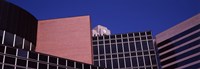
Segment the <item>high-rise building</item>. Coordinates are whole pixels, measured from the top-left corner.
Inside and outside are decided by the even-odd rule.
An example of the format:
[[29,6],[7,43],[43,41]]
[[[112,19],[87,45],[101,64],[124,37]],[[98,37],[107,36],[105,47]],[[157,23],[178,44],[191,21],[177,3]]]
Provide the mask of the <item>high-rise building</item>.
[[172,27],[165,31],[160,33],[161,34],[156,35],[156,43],[158,48],[161,64],[163,69],[175,69],[173,68],[180,69],[195,69],[200,68],[200,14],[197,15],[183,22]]
[[139,32],[123,34],[111,35],[98,36],[94,36],[92,41],[93,45],[93,51],[94,65],[111,69],[159,69],[159,61],[157,57],[156,49],[154,45],[154,40],[150,31],[145,31],[147,32]]
[[[37,27],[38,21],[36,18],[26,11],[10,3],[1,0],[0,3],[0,69],[105,69],[103,68],[97,67],[93,65],[86,63],[73,60],[69,59],[67,59],[64,57],[60,57],[51,55],[44,53],[39,52],[35,52],[35,47],[36,41]],[[90,36],[90,38],[87,39],[90,39],[92,35],[88,34],[87,33],[86,37]],[[79,53],[82,54],[81,48],[80,50],[79,48]],[[55,52],[58,51],[57,49],[53,51]],[[50,32],[54,33],[56,32],[52,31]],[[91,43],[91,41],[86,42],[89,43]],[[89,30],[91,29],[86,28],[88,27],[85,28]],[[81,26],[81,27],[85,27],[86,26]],[[89,54],[85,54],[83,55],[87,55]],[[93,56],[89,56],[87,57],[91,57]],[[73,22],[76,22],[76,18],[75,21]]]

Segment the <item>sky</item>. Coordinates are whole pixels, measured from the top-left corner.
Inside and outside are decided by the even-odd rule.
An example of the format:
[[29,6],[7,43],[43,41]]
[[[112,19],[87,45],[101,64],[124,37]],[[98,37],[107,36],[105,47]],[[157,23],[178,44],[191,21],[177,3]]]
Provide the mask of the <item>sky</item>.
[[134,32],[151,31],[153,31],[152,32],[154,36],[159,33],[166,30],[171,27],[199,13],[200,13],[200,0],[6,0],[26,10],[36,17],[38,20],[42,20],[58,18],[71,17],[77,16],[90,15],[92,27],[93,28],[98,25],[102,25],[108,27],[106,28],[110,29],[112,34],[117,34]]

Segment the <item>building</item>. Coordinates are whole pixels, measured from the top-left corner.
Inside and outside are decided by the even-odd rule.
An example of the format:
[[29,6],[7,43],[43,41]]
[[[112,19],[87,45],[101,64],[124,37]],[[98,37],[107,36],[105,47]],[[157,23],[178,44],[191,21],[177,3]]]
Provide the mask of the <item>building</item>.
[[60,18],[56,19],[40,20],[39,20],[38,24],[37,43],[36,51],[39,52],[48,54],[61,57],[78,61],[90,64],[92,64],[92,49],[91,36],[90,17],[88,16],[78,16],[78,17]]
[[86,63],[77,61],[69,59],[64,58],[66,57],[61,57],[47,54],[35,51],[36,38],[37,32],[38,20],[33,16],[29,13],[22,9],[12,4],[5,1],[0,1],[0,46],[0,69],[104,69],[106,68],[102,68]]
[[154,40],[150,31],[145,31],[147,32],[139,32],[123,34],[112,35],[96,36],[93,37],[93,51],[94,65],[111,69],[159,69],[159,61],[157,57],[156,49],[154,45]]
[[161,63],[163,69],[171,69],[175,68],[180,69],[193,69],[200,68],[200,33],[200,14],[197,14],[197,15],[183,22],[172,27],[167,30],[162,32],[157,35],[156,36],[156,42],[158,49],[159,54]]

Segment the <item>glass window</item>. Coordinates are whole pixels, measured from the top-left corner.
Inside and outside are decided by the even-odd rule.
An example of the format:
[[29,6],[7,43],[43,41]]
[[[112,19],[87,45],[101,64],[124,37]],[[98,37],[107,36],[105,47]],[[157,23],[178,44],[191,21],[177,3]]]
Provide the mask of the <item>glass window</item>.
[[148,30],[147,35],[151,35],[151,32],[149,31]]
[[138,57],[139,63],[140,66],[144,66],[144,64],[143,57]]
[[113,53],[112,58],[117,58],[117,56],[118,55],[114,54]]
[[106,60],[107,68],[112,68],[111,61],[112,60]]
[[94,56],[94,59],[98,59],[98,56]]
[[115,40],[111,40],[111,43],[115,43]]
[[76,68],[82,69],[82,64],[77,62],[76,63]]
[[33,44],[32,43],[31,51],[35,51],[35,47],[37,47]]
[[59,58],[59,64],[62,65],[66,65],[66,60],[65,59]]
[[144,36],[145,34],[145,32],[140,32],[141,36]]
[[118,68],[118,63],[117,59],[113,59],[113,68]]
[[68,66],[73,67],[74,67],[74,62],[70,60],[68,60],[67,63]]
[[105,60],[100,60],[100,65],[101,67],[105,67]]
[[131,63],[130,58],[125,58],[126,66],[127,67],[131,67]]
[[88,64],[84,64],[84,69],[90,69],[90,65]]
[[118,48],[118,52],[123,52],[122,48],[123,50],[122,45],[122,44],[117,44]]
[[0,62],[3,62],[3,55],[0,55]]
[[24,48],[25,49],[30,50],[30,42],[26,40],[25,39]]
[[3,33],[2,29],[1,31],[0,29],[0,45],[2,43]]
[[130,56],[136,56],[136,53],[134,52],[130,54],[132,55]]
[[14,69],[14,67],[12,66],[4,65],[4,69]]
[[24,68],[16,67],[16,69],[26,69]]
[[115,37],[115,35],[111,35],[111,39],[114,39]]
[[103,44],[103,41],[99,41],[99,44]]
[[139,36],[139,33],[135,33],[134,32],[135,36]]
[[123,39],[123,42],[128,42],[128,39]]
[[146,40],[146,37],[141,37],[141,40]]
[[147,42],[146,41],[142,41],[143,50],[148,50],[147,46]]
[[49,65],[49,69],[57,69],[57,67],[52,65]]
[[140,51],[141,49],[141,43],[140,42],[136,42],[137,51]]
[[112,53],[116,53],[117,52],[116,49],[116,45],[114,44],[111,45],[112,51]]
[[18,56],[26,58],[27,56],[27,51],[20,49],[18,49]]
[[0,46],[0,52],[3,53],[4,53],[5,46]]
[[131,42],[130,45],[130,49],[131,51],[135,51],[135,47],[134,42]]
[[122,42],[122,40],[121,39],[117,39],[117,42]]
[[97,37],[93,37],[93,40],[97,40]]
[[97,42],[95,41],[94,40],[93,45],[97,45]]
[[121,38],[121,35],[117,35],[117,38]]
[[98,50],[97,46],[93,46],[93,51],[94,55],[97,55],[98,54]]
[[29,51],[29,58],[37,60],[38,56],[38,54],[34,52]]
[[52,63],[57,64],[57,59],[58,58],[54,57],[49,56],[49,62]]
[[133,37],[133,33],[129,33],[128,35],[129,37]]
[[152,36],[147,36],[148,39],[152,39]]
[[37,68],[37,62],[35,62],[29,61],[28,63],[28,67],[35,68]]
[[153,41],[148,41],[149,45],[150,50],[151,49],[154,49],[153,45]]
[[144,51],[144,55],[148,55],[149,54],[148,51]]
[[47,57],[48,58],[46,55],[42,54],[39,55],[39,60],[43,61],[47,61]]
[[99,36],[99,40],[103,40],[103,36]]
[[109,36],[105,35],[104,37],[105,39],[109,39]]
[[129,38],[129,41],[134,41],[134,38]]
[[94,61],[94,65],[99,66],[99,62],[98,61]]
[[138,55],[142,55],[142,52],[137,52]]
[[47,69],[47,65],[45,64],[39,63],[39,69]]
[[132,63],[133,67],[137,67],[137,62],[136,57],[132,57]]
[[105,44],[108,44],[109,42],[109,40],[105,40]]
[[103,45],[99,45],[99,50],[100,54],[104,54],[104,46]]
[[16,49],[8,47],[7,46],[6,53],[9,54],[16,55]]
[[110,52],[110,45],[105,45],[106,53],[109,54]]
[[106,55],[106,58],[111,58],[111,55]]
[[145,61],[146,65],[150,65],[150,61],[149,56],[145,56]]
[[125,67],[124,60],[122,57],[121,59],[119,59],[120,68],[124,68]]
[[127,34],[124,34],[121,36],[126,37],[127,37]]
[[151,56],[152,62],[152,64],[156,64],[156,57],[155,56]]
[[18,59],[17,60],[17,65],[26,67],[26,60]]
[[135,40],[138,41],[140,40],[140,37],[135,37]]
[[128,43],[124,43],[124,50],[125,52],[129,52],[129,50]]
[[6,32],[4,42],[4,44],[9,46],[13,46],[14,35],[10,33]]
[[21,37],[17,36],[16,35],[15,43],[15,47],[20,48],[22,48],[23,43],[23,39]]
[[125,57],[127,57],[131,55],[129,53],[125,53]]
[[6,55],[5,59],[5,63],[11,64],[15,64],[15,58],[7,57]]

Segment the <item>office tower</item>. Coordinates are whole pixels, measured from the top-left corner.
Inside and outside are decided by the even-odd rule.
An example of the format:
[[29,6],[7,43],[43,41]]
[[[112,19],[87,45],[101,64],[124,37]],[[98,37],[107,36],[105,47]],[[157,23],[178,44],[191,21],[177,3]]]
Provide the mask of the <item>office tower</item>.
[[77,17],[62,18],[54,19],[43,20],[39,21],[38,25],[37,44],[36,51],[39,52],[53,55],[57,56],[74,60],[86,63],[92,64],[92,53],[91,32],[90,21],[90,17],[88,16],[79,16]]
[[139,32],[123,34],[110,35],[98,36],[94,36],[93,39],[93,51],[94,65],[107,68],[114,69],[159,69],[159,65],[157,57],[156,50],[154,44],[154,40],[150,31],[145,31],[147,32]]
[[106,29],[108,28],[101,25],[97,25],[93,30],[92,28],[92,36],[97,36],[110,35],[111,33],[112,32],[108,29]]
[[105,69],[103,68],[97,67],[92,65],[81,62],[76,61],[60,57],[54,56],[47,54],[36,52],[34,51],[36,46],[35,47],[36,42],[37,26],[37,22],[38,20],[36,18],[26,11],[12,4],[5,1],[0,1],[0,43],[1,41],[0,48],[0,69]]
[[158,50],[162,67],[164,69],[175,69],[173,68],[182,69],[195,69],[200,68],[200,14],[197,14],[197,15],[191,18],[176,25],[172,27],[167,30],[162,32],[157,35],[156,36],[156,41],[158,48]]

